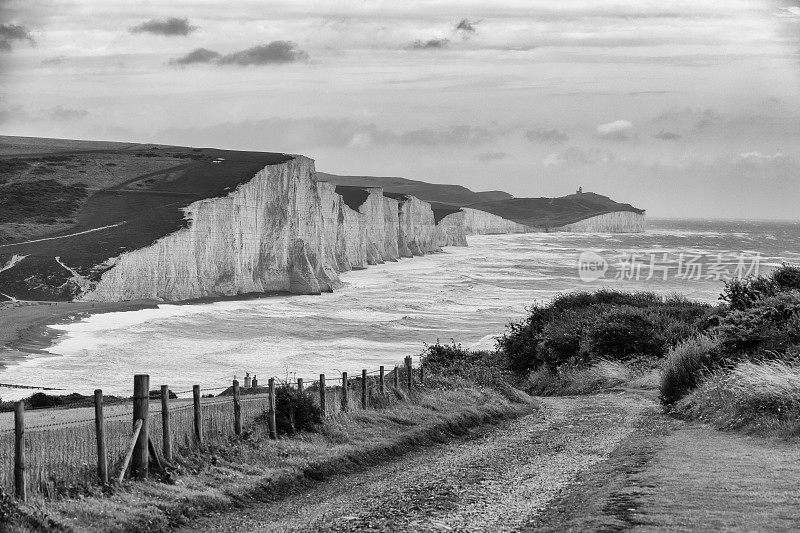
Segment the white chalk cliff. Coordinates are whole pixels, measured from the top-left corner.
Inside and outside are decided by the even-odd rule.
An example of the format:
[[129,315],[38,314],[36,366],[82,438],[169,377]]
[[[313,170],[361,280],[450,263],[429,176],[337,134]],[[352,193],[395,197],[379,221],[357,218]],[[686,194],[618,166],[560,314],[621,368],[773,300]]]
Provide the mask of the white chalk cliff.
[[[340,285],[339,273],[380,263],[441,251],[441,246],[467,246],[466,235],[534,232],[532,228],[483,211],[467,208],[443,217],[437,224],[430,204],[412,196],[385,196],[381,187],[365,188],[367,195],[356,211],[336,191],[335,184],[317,180],[313,160],[295,155],[290,161],[266,167],[227,196],[196,201],[185,208],[186,227],[163,237],[146,247],[124,253],[107,261],[98,281],[81,283],[79,300],[114,301],[141,299],[156,299],[173,301],[254,293],[275,292],[314,294],[331,291]],[[572,231],[642,231],[644,216],[631,213],[608,213],[560,229]]]
[[332,184],[315,180],[314,161],[302,156],[297,156],[285,163],[266,167],[253,178],[225,197],[196,201],[184,209],[188,226],[159,239],[150,246],[122,254],[109,262],[110,268],[80,296],[81,300],[108,301],[139,299],[183,300],[211,296],[226,296],[257,292],[284,291],[303,294],[315,294],[332,290],[340,285],[339,273],[373,264],[439,251],[433,212],[429,204],[414,197],[400,200],[384,197],[381,188],[369,188],[367,197],[357,212],[347,206]]
[[587,218],[571,224],[556,228],[552,231],[562,231],[578,233],[627,233],[644,232],[646,225],[646,218],[644,214],[627,211],[616,211]]

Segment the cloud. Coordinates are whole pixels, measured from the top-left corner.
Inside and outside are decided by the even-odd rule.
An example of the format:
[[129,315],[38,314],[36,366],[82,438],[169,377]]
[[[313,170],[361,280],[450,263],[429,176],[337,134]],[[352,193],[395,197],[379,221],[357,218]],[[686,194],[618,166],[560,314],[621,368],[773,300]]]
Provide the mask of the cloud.
[[467,19],[462,19],[455,25],[454,30],[457,33],[461,34],[463,39],[469,39],[471,35],[475,34],[477,30],[476,27],[481,21],[479,20],[475,21],[471,21]]
[[532,142],[549,143],[561,143],[568,140],[568,136],[564,133],[556,129],[537,128],[535,129],[526,130],[524,133],[525,138]]
[[67,108],[60,106],[35,112],[31,112],[17,104],[0,108],[0,123],[62,122],[69,122],[82,119],[90,115],[87,110]]
[[67,58],[66,56],[63,55],[57,56],[43,59],[40,64],[47,65],[55,65],[62,64]]
[[0,123],[17,122],[22,122],[29,119],[29,115],[21,105],[11,105],[0,109]]
[[87,110],[66,108],[61,106],[57,106],[46,113],[47,118],[56,121],[70,121],[83,119],[91,114]]
[[474,158],[480,161],[490,161],[501,160],[513,157],[511,154],[501,151],[494,152],[486,152],[475,154]]
[[169,36],[185,36],[199,28],[189,24],[188,18],[179,18],[174,17],[163,19],[153,19],[129,28],[130,33],[148,33],[156,35]]
[[26,41],[31,45],[35,44],[35,40],[29,30],[25,27],[21,25],[11,24],[0,24],[0,52],[5,53],[11,52],[12,48],[12,44],[16,41]]
[[157,135],[160,141],[183,145],[206,146],[219,146],[222,139],[224,144],[239,149],[262,149],[266,146],[275,151],[297,152],[332,147],[338,148],[357,147],[396,142],[396,136],[393,132],[381,129],[371,123],[363,123],[350,119],[324,118],[319,117],[289,118],[272,117],[259,120],[223,123],[199,128],[172,128],[162,131]]
[[422,145],[426,146],[448,144],[458,144],[471,145],[485,143],[496,139],[499,135],[483,127],[479,127],[462,125],[445,130],[438,130],[426,129],[414,130],[404,133],[399,136],[399,143],[409,145]]
[[683,136],[672,132],[663,130],[652,136],[662,140],[676,140],[681,138]]
[[288,63],[307,60],[309,55],[304,51],[297,49],[295,43],[291,41],[277,40],[263,45],[259,45],[223,56],[219,61],[220,64],[253,65],[261,65],[279,63]]
[[[494,141],[507,134],[508,130],[491,130],[477,126],[463,125],[445,129],[423,129],[401,132],[380,128],[376,124],[362,122],[347,118],[323,118],[319,117],[291,118],[270,117],[259,120],[223,123],[201,128],[172,128],[160,131],[158,138],[159,142],[182,145],[209,145],[218,146],[223,139],[224,145],[244,149],[258,149],[268,145],[270,150],[298,152],[320,148],[356,148],[391,145],[412,146],[420,150],[429,147],[461,145],[471,147]],[[493,159],[500,159],[502,152],[490,152]]]
[[241,66],[276,64],[303,61],[308,60],[308,54],[304,51],[296,48],[296,44],[290,41],[272,41],[272,42],[223,55],[215,51],[204,48],[198,48],[181,57],[171,59],[168,63],[172,65],[205,64],[232,65],[243,65]]
[[417,40],[407,46],[407,49],[417,50],[432,49],[442,49],[447,47],[449,43],[449,40],[445,38],[438,38],[436,39],[432,39],[427,41]]
[[178,58],[171,59],[168,64],[175,65],[185,65],[199,63],[212,63],[218,60],[222,57],[220,53],[204,48],[196,48],[185,55]]
[[563,165],[567,164],[583,166],[593,164],[604,164],[613,162],[615,158],[614,154],[610,151],[597,149],[585,150],[575,147],[571,147],[560,153],[552,153],[545,157],[542,162],[543,166],[548,167]]
[[682,109],[671,109],[664,112],[654,118],[652,122],[663,124],[669,124],[675,126],[692,128],[698,130],[723,122],[725,118],[723,115],[712,109],[706,108],[691,108],[687,107]]
[[629,137],[629,133],[633,126],[628,120],[618,120],[608,123],[599,125],[596,129],[596,135],[598,138],[612,140],[627,140]]
[[741,168],[750,169],[779,168],[790,166],[794,166],[794,159],[780,152],[771,154],[767,154],[756,151],[752,152],[742,153],[735,157],[733,163]]

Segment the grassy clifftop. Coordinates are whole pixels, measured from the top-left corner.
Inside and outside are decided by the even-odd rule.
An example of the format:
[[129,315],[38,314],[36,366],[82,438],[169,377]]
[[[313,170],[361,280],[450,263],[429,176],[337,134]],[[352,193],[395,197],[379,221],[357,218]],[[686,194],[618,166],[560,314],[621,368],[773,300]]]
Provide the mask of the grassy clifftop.
[[358,187],[382,187],[389,193],[412,195],[436,205],[443,216],[455,211],[451,208],[467,207],[487,212],[518,223],[538,228],[551,228],[573,223],[595,216],[607,213],[620,211],[644,214],[645,210],[636,208],[629,204],[616,202],[608,197],[590,192],[574,194],[556,198],[515,198],[505,191],[493,191],[475,192],[461,185],[437,184],[395,177],[346,176],[318,173],[320,179],[351,188]]
[[[98,142],[0,136],[0,164],[3,170],[0,180],[0,285],[8,293],[24,299],[70,299],[70,294],[59,294],[58,290],[72,274],[52,258],[57,257],[80,274],[88,277],[96,265],[126,250],[142,248],[185,225],[183,208],[200,199],[222,196],[249,180],[263,167],[288,161],[292,156],[276,153],[248,152],[142,144]],[[12,270],[1,271],[15,255],[28,257]]]

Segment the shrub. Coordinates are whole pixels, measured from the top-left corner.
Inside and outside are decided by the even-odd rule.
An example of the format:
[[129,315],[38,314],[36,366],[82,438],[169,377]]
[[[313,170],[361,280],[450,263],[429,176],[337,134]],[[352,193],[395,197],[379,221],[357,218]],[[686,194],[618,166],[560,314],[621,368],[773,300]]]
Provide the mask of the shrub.
[[702,335],[682,342],[670,349],[662,366],[661,382],[659,389],[661,402],[666,405],[671,405],[697,387],[708,373],[718,365],[719,356],[717,352],[718,346],[717,339]]
[[425,345],[425,349],[421,355],[421,360],[426,370],[432,374],[466,379],[481,384],[495,384],[499,382],[502,371],[508,367],[508,362],[501,353],[487,351],[472,351],[465,349],[459,344],[442,344],[438,342],[432,345]]
[[661,297],[651,292],[630,293],[610,290],[600,290],[593,293],[579,292],[557,296],[548,306],[535,306],[530,309],[530,315],[522,322],[509,324],[507,332],[498,340],[497,347],[507,357],[511,370],[523,374],[547,364],[554,369],[561,365],[587,364],[600,358],[629,359],[636,356],[662,357],[668,347],[707,330],[716,320],[709,305],[691,301],[679,296]]
[[620,361],[625,361],[641,357],[659,358],[663,356],[666,350],[664,338],[658,330],[653,321],[649,319],[645,312],[636,308],[620,308],[608,312],[599,317],[596,321],[586,332],[582,348],[588,360],[596,360],[602,358]]
[[758,301],[784,292],[800,290],[800,267],[783,263],[781,267],[777,268],[767,276],[762,275],[733,279],[725,282],[725,287],[719,299],[727,303],[731,310],[738,311],[745,310],[755,305]]
[[276,428],[279,435],[293,435],[302,431],[316,431],[322,422],[322,413],[310,394],[305,391],[301,392],[285,384],[276,388],[275,403]]
[[730,363],[743,359],[780,358],[794,346],[800,344],[800,290],[782,293],[755,301],[747,309],[730,311],[722,320],[718,329],[722,354]]

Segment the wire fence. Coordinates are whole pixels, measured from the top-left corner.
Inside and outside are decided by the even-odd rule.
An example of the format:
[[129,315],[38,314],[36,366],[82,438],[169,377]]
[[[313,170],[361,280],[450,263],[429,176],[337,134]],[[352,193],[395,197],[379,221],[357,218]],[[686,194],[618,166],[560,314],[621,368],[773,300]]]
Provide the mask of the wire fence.
[[[98,482],[98,435],[93,414],[86,408],[52,410],[44,417],[32,421],[22,434],[24,453],[24,478],[28,496],[48,498],[75,494]],[[237,438],[234,396],[229,390],[218,396],[200,399],[199,405],[202,441],[197,436],[195,405],[192,401],[174,399],[168,402],[169,435],[175,456],[208,445],[228,445]],[[319,380],[303,381],[304,392],[321,408],[324,395],[324,417],[336,416],[345,411],[362,409],[369,404],[368,398],[378,394],[379,380],[376,371],[368,373],[366,382],[367,402],[363,396],[364,385],[361,375],[349,378],[343,387],[342,378],[329,378],[322,393]],[[121,470],[131,444],[133,413],[132,404],[112,404],[107,406],[103,421],[107,466],[110,477],[116,477]],[[268,387],[240,388],[239,406],[242,427],[254,426],[270,409],[271,401]],[[7,493],[15,493],[15,467],[19,469],[19,461],[15,462],[16,432],[10,429],[0,430],[0,488]],[[147,421],[150,439],[155,450],[164,450],[163,416],[161,399],[149,401]],[[394,380],[393,371],[385,374],[385,390],[389,390]],[[298,388],[298,381],[291,381],[280,385]]]

